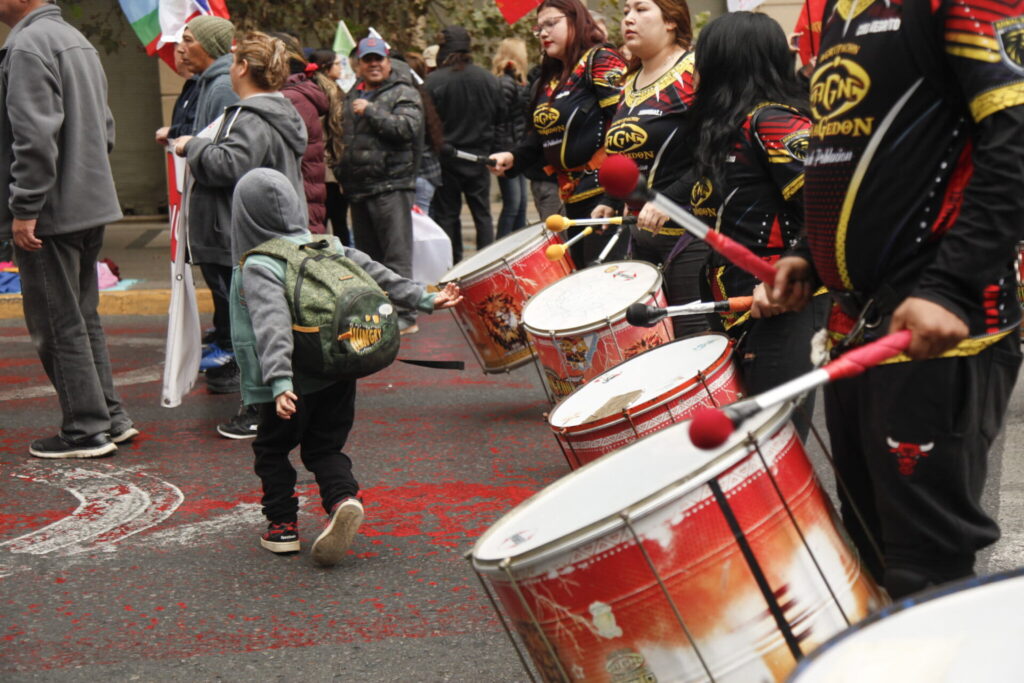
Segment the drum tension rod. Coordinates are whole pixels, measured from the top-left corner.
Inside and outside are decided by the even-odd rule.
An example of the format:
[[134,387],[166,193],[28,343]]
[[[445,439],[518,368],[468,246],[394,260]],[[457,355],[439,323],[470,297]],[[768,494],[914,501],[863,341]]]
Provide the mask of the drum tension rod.
[[717,400],[713,394],[706,380],[706,376],[702,370],[697,370],[697,377],[714,406],[715,408],[719,408],[720,406]]
[[464,554],[464,558],[468,561],[482,588],[484,593],[488,599],[498,616],[499,620],[523,667],[531,681],[535,683],[536,679],[533,674],[504,616],[486,583],[481,575],[472,564],[472,548]]
[[804,548],[809,556],[817,572],[820,577],[840,614],[848,627],[852,624],[824,571],[819,563],[804,534],[769,465],[753,433],[748,431],[746,439],[748,446],[756,451],[768,478]]
[[804,656],[797,639],[784,615],[783,611],[753,551],[717,478],[708,481],[708,485],[745,560],[776,624],[784,639],[789,650],[795,661],[799,662]]
[[620,511],[619,516],[630,533],[636,546],[639,550],[671,609],[677,622],[684,633],[709,680],[714,683],[715,679],[707,662],[701,653],[696,641],[684,620],[680,611],[642,542],[633,525],[628,511]]
[[540,638],[544,645],[550,657],[557,667],[559,673],[564,681],[571,681],[571,679],[567,674],[559,658],[557,652],[544,632],[538,620],[526,600],[519,585],[511,571],[512,558],[506,558],[499,563],[499,567],[506,575],[521,605],[529,616],[530,622],[536,633]]

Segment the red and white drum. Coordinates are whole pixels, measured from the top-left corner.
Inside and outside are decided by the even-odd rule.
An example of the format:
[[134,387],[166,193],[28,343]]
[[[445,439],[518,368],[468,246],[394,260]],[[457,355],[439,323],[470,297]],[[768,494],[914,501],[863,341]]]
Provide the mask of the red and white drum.
[[998,575],[970,579],[907,598],[867,619],[830,640],[801,663],[790,680],[802,683],[851,683],[865,681],[876,683],[929,683],[1019,681],[1024,677],[1024,631],[1021,627],[1021,616],[1024,612],[1024,568]]
[[567,475],[505,515],[478,540],[470,557],[484,584],[502,606],[538,671],[547,681],[776,681],[785,678],[802,655],[884,604],[884,594],[862,570],[854,550],[849,547],[789,419],[791,405],[754,415],[717,450],[701,451],[688,441],[688,421],[667,427]]
[[726,405],[735,401],[743,394],[738,370],[733,361],[733,343],[725,334],[712,333],[689,336],[646,351],[601,374],[559,402],[549,414],[548,421],[574,469],[645,435],[691,416],[699,408]]
[[652,328],[631,326],[625,319],[626,308],[631,304],[640,303],[662,307],[666,305],[660,271],[652,265],[639,261],[620,261],[605,263],[579,271],[543,289],[528,302],[523,311],[523,326],[534,349],[552,395],[556,398],[564,397],[586,382],[625,360],[673,339],[672,325],[665,319]]
[[548,246],[562,243],[561,237],[544,229],[542,223],[521,229],[495,242],[453,267],[442,279],[441,283],[456,282],[465,299],[453,309],[454,316],[485,373],[496,373],[510,370],[530,361],[532,357],[531,349],[520,328],[523,306],[528,299],[541,289],[571,273],[575,269],[568,253],[561,260],[551,261],[544,254]]

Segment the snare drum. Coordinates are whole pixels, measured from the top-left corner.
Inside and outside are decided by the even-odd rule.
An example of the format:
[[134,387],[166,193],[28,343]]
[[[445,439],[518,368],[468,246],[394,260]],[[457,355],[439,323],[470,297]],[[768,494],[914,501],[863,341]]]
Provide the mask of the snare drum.
[[671,324],[664,319],[653,328],[631,326],[625,319],[625,309],[633,303],[666,306],[660,271],[650,264],[639,261],[618,261],[590,267],[550,285],[539,292],[524,307],[523,324],[553,396],[557,398],[564,397],[586,382],[621,362],[671,340],[673,336]]
[[569,254],[556,261],[550,261],[544,253],[548,246],[562,243],[561,237],[544,229],[542,223],[521,229],[493,243],[455,266],[442,278],[441,283],[457,282],[464,298],[462,302],[452,309],[456,320],[485,373],[495,373],[510,370],[528,362],[532,356],[531,349],[520,328],[523,305],[537,291],[571,273],[574,268]]
[[803,683],[851,683],[863,681],[882,683],[992,682],[1021,680],[1024,663],[1024,631],[1020,627],[1024,606],[1024,568],[998,575],[970,579],[904,599],[835,637],[802,662],[790,680]]
[[574,469],[645,435],[691,416],[699,408],[726,405],[743,396],[740,378],[732,356],[733,343],[725,334],[711,333],[689,336],[663,345],[634,357],[598,376],[560,402],[550,413],[548,421]]
[[643,681],[770,681],[785,678],[802,655],[883,605],[883,594],[865,573],[838,527],[837,517],[819,485],[790,420],[791,404],[754,415],[717,450],[701,451],[688,441],[688,421],[667,427],[562,478],[500,519],[476,543],[470,559],[489,595],[499,601],[544,680]]

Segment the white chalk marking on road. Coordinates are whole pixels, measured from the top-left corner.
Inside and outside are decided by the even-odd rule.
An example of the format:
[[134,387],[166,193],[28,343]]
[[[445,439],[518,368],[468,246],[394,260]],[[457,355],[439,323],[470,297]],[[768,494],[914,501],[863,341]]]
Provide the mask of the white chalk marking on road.
[[103,463],[93,463],[88,466],[59,467],[52,463],[47,466],[36,465],[26,467],[28,474],[14,473],[16,477],[63,488],[79,500],[79,506],[69,515],[42,528],[0,544],[11,552],[38,555],[57,552],[67,555],[94,550],[113,550],[112,545],[130,536],[159,523],[171,515],[185,498],[177,487],[156,477]]
[[262,505],[254,503],[241,503],[230,510],[211,519],[155,531],[139,541],[141,544],[165,547],[173,545],[184,546],[196,546],[211,542],[221,542],[226,538],[237,537],[237,532],[244,528],[254,534],[265,526],[266,521],[262,513]]
[[[114,373],[113,378],[115,386],[127,386],[161,380],[163,375],[163,365],[159,364],[120,373]],[[56,393],[51,384],[24,387],[0,392],[0,401],[21,400],[52,396]]]

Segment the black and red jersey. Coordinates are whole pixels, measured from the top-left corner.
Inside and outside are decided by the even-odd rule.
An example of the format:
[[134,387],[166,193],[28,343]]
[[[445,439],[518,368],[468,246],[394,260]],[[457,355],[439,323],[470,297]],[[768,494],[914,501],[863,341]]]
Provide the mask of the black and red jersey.
[[[732,140],[719,186],[705,177],[692,184],[689,205],[690,211],[706,223],[751,249],[756,254],[772,264],[798,243],[803,223],[802,193],[804,181],[804,164],[811,121],[797,109],[778,104],[761,103],[748,114]],[[729,297],[750,295],[757,283],[754,277],[712,251],[707,268],[708,284],[715,300],[723,300]],[[722,317],[727,329],[746,320],[749,314],[730,313]]]
[[[577,179],[583,175],[582,169],[603,145],[608,123],[615,111],[626,67],[624,60],[618,52],[608,46],[594,46],[584,53],[563,83],[556,79],[541,85],[532,116],[532,126],[524,143],[514,151],[515,159],[514,171],[519,172],[540,158],[542,164],[561,172],[581,169],[569,175]],[[579,201],[601,193],[596,181],[596,173],[589,173],[591,182],[580,183],[567,201]]]
[[975,353],[1019,322],[1020,310],[1014,299],[1011,259],[1021,232],[1024,175],[1020,160],[1024,138],[1024,4],[1019,0],[839,0],[826,15],[820,52],[810,88],[813,122],[806,162],[805,200],[808,246],[817,272],[830,291],[853,292],[858,301],[885,291],[926,298],[954,312],[969,324],[971,337],[951,354]]
[[684,139],[685,118],[693,102],[693,52],[686,52],[669,70],[654,82],[643,88],[635,87],[639,71],[630,75],[626,79],[618,105],[605,138],[605,146],[608,154],[621,154],[634,160],[652,188],[662,190],[678,180],[691,164],[690,144]]

